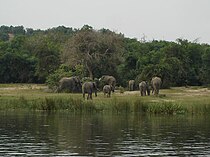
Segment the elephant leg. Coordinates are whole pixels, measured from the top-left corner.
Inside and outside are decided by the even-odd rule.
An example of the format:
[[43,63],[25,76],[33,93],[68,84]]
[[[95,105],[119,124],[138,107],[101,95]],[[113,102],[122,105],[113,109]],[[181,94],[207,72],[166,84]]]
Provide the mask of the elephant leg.
[[154,92],[154,86],[152,89],[152,95]]
[[154,89],[154,95],[155,95],[159,94],[157,93],[157,89]]
[[143,92],[141,90],[141,96],[143,96]]
[[85,93],[83,93],[83,97],[85,100]]
[[150,93],[150,90],[148,88],[147,90],[147,94],[149,97]]
[[92,93],[90,93],[90,98],[92,101]]

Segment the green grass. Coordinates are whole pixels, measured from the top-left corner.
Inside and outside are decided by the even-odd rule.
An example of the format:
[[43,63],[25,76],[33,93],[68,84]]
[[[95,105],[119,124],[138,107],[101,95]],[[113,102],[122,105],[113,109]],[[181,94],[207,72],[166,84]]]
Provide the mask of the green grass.
[[206,88],[199,87],[181,88],[173,88],[160,91],[160,96],[149,96],[141,97],[139,91],[133,92],[126,92],[122,93],[118,91],[111,95],[111,98],[104,97],[103,93],[98,93],[98,97],[93,96],[93,100],[85,100],[82,98],[82,94],[60,93],[49,93],[45,92],[45,85],[25,84],[0,84],[0,110],[14,110],[18,109],[39,110],[44,110],[48,111],[57,110],[68,110],[74,112],[109,112],[120,113],[125,112],[134,113],[138,112],[140,113],[163,114],[183,114],[187,113],[194,114],[201,114],[210,113],[210,91]]

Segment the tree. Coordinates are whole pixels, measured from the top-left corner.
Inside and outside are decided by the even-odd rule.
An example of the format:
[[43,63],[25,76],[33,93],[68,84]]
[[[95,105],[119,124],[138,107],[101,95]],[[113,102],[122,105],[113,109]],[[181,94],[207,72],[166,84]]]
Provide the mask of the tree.
[[202,71],[201,69],[202,73],[202,78],[201,78],[203,83],[206,84],[210,84],[210,78],[209,80],[210,76],[210,48],[207,48],[203,54],[202,58],[203,62]]
[[48,75],[52,73],[59,67],[60,63],[59,49],[56,44],[55,44],[48,39],[50,38],[46,38],[48,37],[41,34],[38,34],[29,38],[28,38],[25,46],[32,56],[36,57],[37,61],[36,67],[35,76],[37,76],[38,82],[43,83],[44,83]]
[[81,29],[65,44],[63,52],[62,55],[62,59],[64,63],[68,64],[74,67],[78,64],[84,65],[84,66],[88,73],[89,77],[94,78],[96,75],[97,77],[103,73],[112,72],[110,71],[116,70],[117,63],[118,65],[120,61],[120,55],[123,51],[122,42],[122,36],[113,32],[109,31],[98,31],[91,29],[93,28],[86,25]]

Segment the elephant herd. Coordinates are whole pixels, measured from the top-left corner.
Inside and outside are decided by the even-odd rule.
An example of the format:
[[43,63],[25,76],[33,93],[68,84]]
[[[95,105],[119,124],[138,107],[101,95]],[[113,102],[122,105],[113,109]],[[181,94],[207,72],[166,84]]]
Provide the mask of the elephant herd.
[[[115,92],[116,80],[113,76],[105,75],[100,78],[101,79],[96,79],[92,80],[91,78],[83,78],[81,81],[80,78],[78,76],[68,77],[63,77],[59,82],[59,84],[56,91],[59,92],[65,92],[80,93],[82,92],[84,100],[85,98],[85,94],[87,94],[87,99],[92,99],[92,93],[95,93],[95,96],[97,96],[97,91],[99,91],[99,87],[103,92],[105,97],[109,97],[111,96],[111,92]],[[150,89],[152,89],[152,93],[154,93],[154,95],[158,95],[161,84],[161,78],[157,77],[153,77],[150,84],[146,81],[144,81],[140,82],[138,86],[140,91],[141,96],[150,95]],[[134,90],[135,82],[134,80],[130,80],[128,83],[128,87],[130,91],[133,91]]]
[[[141,81],[138,85],[141,96],[142,96],[150,95],[150,91],[152,88],[152,93],[154,93],[154,95],[158,95],[159,94],[159,90],[161,86],[162,82],[160,77],[154,77],[151,79],[150,86],[149,83],[146,81]],[[135,80],[129,80],[128,84],[129,90],[129,91],[133,91],[135,86]]]
[[99,87],[101,87],[105,96],[110,97],[111,93],[115,91],[116,81],[116,80],[113,76],[105,75],[100,78],[101,79],[96,79],[92,80],[91,78],[87,78],[87,77],[80,80],[80,78],[76,76],[70,77],[65,77],[60,80],[59,83],[58,87],[56,91],[59,92],[69,92],[76,93],[82,92],[83,96],[83,98],[85,98],[85,94],[88,94],[87,99],[92,99],[92,93],[95,93],[95,96],[97,96],[97,91],[99,91]]

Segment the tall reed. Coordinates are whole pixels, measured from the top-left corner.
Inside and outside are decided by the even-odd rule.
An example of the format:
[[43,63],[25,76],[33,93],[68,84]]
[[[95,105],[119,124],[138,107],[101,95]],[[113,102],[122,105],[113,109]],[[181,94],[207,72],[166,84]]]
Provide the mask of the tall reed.
[[[184,102],[186,103],[180,102],[166,101],[165,99],[160,101],[150,101],[137,97],[129,99],[129,98],[113,97],[108,99],[102,98],[104,99],[85,100],[81,97],[77,97],[62,95],[56,96],[48,96],[37,98],[38,97],[32,98],[26,98],[25,96],[21,96],[7,99],[1,99],[0,104],[0,110],[20,109],[39,110],[51,111],[56,110],[68,110],[72,112],[107,112],[120,113],[124,112],[129,113],[135,112],[136,113],[163,114],[183,114],[187,113],[196,114],[210,113],[210,105],[209,101],[198,101],[195,105],[195,103]],[[161,98],[155,98],[159,100]]]

